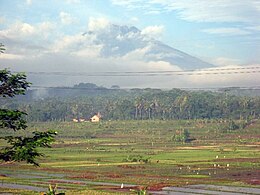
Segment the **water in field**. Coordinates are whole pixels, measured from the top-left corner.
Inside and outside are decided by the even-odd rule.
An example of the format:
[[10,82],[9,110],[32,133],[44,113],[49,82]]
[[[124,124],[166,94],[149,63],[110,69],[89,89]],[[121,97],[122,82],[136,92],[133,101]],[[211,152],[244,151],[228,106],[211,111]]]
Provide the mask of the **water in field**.
[[[179,187],[165,187],[158,191],[149,191],[149,193],[156,195],[184,195],[199,194],[222,195],[232,195],[251,194],[255,195],[260,193],[260,188],[237,187],[233,186],[208,185],[208,184],[199,184],[195,185],[190,185]],[[41,175],[25,173],[19,174],[20,173],[15,174],[14,172],[10,173],[5,172],[9,177],[13,177],[24,179],[39,179],[43,182],[42,184],[51,182],[52,183],[65,183],[76,184],[84,186],[86,185],[101,186],[111,186],[120,188],[120,185],[122,189],[122,184],[109,182],[96,182],[85,180],[63,179],[65,175],[59,174]],[[3,188],[20,189],[34,191],[39,192],[46,191],[46,187],[44,185],[40,186],[35,186],[24,183],[18,184],[20,183],[6,183],[2,180],[0,184],[0,189]],[[124,184],[123,186],[129,188],[134,188],[138,185],[129,184]],[[61,190],[66,191],[66,188],[58,188]]]
[[203,184],[199,185],[191,185],[183,187],[166,187],[162,189],[162,191],[155,192],[157,191],[150,192],[153,194],[158,195],[182,195],[197,194],[201,194],[220,195],[232,195],[251,194],[260,194],[260,189],[258,188],[237,187],[231,186],[226,186],[210,185],[206,185]]

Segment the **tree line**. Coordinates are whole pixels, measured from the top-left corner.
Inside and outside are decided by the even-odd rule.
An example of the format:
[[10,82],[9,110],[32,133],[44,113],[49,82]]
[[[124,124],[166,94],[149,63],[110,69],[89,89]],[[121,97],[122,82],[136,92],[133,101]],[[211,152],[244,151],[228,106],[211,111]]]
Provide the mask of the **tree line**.
[[215,118],[236,119],[258,118],[260,113],[260,97],[256,97],[236,96],[225,93],[206,91],[190,91],[175,89],[166,91],[148,88],[150,89],[139,89],[125,90],[121,89],[113,90],[99,91],[90,91],[81,95],[73,96],[73,92],[68,96],[63,96],[61,91],[59,96],[52,96],[42,99],[26,101],[20,101],[19,98],[10,102],[5,102],[1,107],[7,107],[16,108],[28,113],[28,120],[33,121],[69,121],[75,118],[82,118],[87,119],[99,112],[102,116],[103,120],[153,120],[158,119],[162,120],[183,119],[211,119]]

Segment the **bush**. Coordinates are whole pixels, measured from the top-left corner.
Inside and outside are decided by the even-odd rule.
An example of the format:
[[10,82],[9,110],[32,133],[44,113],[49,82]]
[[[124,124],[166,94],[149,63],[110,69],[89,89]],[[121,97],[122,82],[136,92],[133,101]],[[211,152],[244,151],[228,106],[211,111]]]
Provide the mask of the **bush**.
[[230,120],[228,126],[230,127],[227,129],[231,130],[235,130],[239,129],[239,126],[232,120]]
[[149,163],[150,161],[150,157],[148,157],[146,158],[140,155],[128,155],[126,159],[122,160],[125,162],[138,162]]
[[190,136],[190,132],[186,129],[182,130],[177,130],[175,134],[173,135],[171,139],[173,140],[171,141],[178,142],[187,142],[191,141]]

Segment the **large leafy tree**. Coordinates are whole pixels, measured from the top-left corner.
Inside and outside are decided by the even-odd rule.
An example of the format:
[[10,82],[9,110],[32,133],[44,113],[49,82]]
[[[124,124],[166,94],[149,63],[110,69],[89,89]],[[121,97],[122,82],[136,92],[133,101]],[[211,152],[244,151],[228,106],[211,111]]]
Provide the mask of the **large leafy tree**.
[[[21,136],[6,136],[0,138],[7,141],[8,145],[0,150],[0,160],[8,162],[13,161],[19,162],[23,161],[38,166],[40,165],[36,162],[36,158],[44,155],[39,152],[37,148],[42,147],[50,147],[50,143],[54,141],[55,131],[48,131],[46,132],[33,132],[33,135],[31,137]],[[5,70],[0,70],[0,98],[11,98],[17,95],[21,95],[25,93],[27,89],[30,85],[30,83],[26,81],[26,75],[21,73],[16,74],[12,74],[9,70],[3,69]],[[2,109],[0,107],[0,129],[10,129],[14,131],[23,130],[27,128],[25,117],[26,113],[18,110]],[[3,45],[0,43],[0,48],[1,54],[4,50]]]

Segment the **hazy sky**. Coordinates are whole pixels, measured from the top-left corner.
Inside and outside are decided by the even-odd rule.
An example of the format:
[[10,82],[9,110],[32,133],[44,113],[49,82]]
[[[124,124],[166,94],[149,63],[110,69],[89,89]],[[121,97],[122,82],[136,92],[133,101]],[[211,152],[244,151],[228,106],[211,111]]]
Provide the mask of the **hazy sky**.
[[[96,66],[98,70],[121,70],[118,63],[124,62],[124,70],[148,70],[156,68],[160,70],[172,69],[172,65],[162,62],[152,62],[142,61],[141,57],[135,59],[123,56],[125,58],[113,57],[100,57],[99,53],[103,46],[90,44],[93,37],[82,38],[83,32],[103,30],[111,24],[134,26],[141,30],[142,35],[146,35],[184,52],[218,66],[239,66],[260,64],[260,0],[254,0],[127,0],[11,0],[0,0],[0,42],[4,44],[6,48],[5,54],[0,55],[0,67],[8,67],[13,70],[24,71],[44,71],[48,70],[62,71],[66,70],[71,71],[79,65],[77,69],[94,70]],[[238,82],[246,84],[255,84],[249,77],[246,81],[235,76],[235,82],[230,82],[231,78],[223,78],[223,82],[231,85]],[[97,78],[90,80],[75,77],[73,81],[92,81],[104,85],[108,82],[102,78]],[[184,85],[190,82],[191,78],[182,80],[171,79],[169,86],[174,86],[173,83],[180,83]],[[169,82],[168,78],[161,79],[148,79],[147,82],[153,83],[162,82],[161,86]],[[132,86],[115,77],[109,84],[122,84],[126,86]],[[136,79],[133,85],[140,86],[147,86]],[[63,84],[73,84],[70,79],[66,77]],[[47,78],[38,78],[37,84],[44,82]],[[57,79],[49,77],[49,84]],[[192,80],[194,84],[201,79]]]

